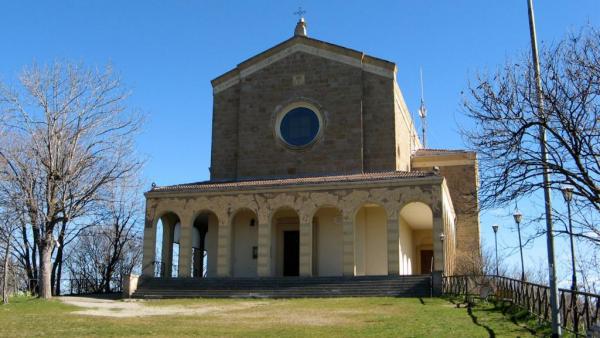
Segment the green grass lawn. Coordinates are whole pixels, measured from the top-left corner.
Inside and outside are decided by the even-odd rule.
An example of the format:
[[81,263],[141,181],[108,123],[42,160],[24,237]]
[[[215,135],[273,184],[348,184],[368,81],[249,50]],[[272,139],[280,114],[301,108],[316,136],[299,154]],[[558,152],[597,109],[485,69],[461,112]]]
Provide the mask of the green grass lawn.
[[302,337],[312,336],[341,337],[385,336],[400,337],[533,337],[532,331],[514,321],[490,304],[483,303],[469,310],[463,307],[459,308],[447,299],[433,298],[342,298],[320,299],[268,300],[162,300],[144,302],[143,306],[151,307],[180,308],[191,311],[208,307],[216,309],[209,314],[197,315],[169,315],[121,318],[90,316],[73,313],[82,309],[55,301],[43,301],[32,298],[21,297],[12,299],[11,305],[0,306],[0,337],[36,337],[145,336],[178,337],[183,336]]

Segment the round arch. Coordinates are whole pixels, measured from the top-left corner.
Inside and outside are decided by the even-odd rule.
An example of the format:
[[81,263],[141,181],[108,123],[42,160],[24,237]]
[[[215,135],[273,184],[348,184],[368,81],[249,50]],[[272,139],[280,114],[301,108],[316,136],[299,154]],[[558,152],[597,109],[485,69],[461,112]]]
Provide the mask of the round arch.
[[178,273],[177,269],[179,256],[179,238],[177,237],[181,224],[181,219],[176,212],[166,210],[159,213],[159,216],[154,219],[153,229],[155,232],[155,245],[154,272],[154,277],[176,277]]
[[236,209],[232,214],[231,221],[231,238],[232,242],[231,249],[231,272],[233,277],[257,277],[258,247],[258,214],[253,210],[246,207]]
[[334,205],[325,204],[317,208],[312,215],[312,231],[313,237],[312,262],[313,276],[343,276],[343,210]]
[[209,277],[213,277],[217,275],[217,257],[218,243],[219,221],[218,215],[210,209],[201,209],[193,213],[191,248],[192,252],[191,257],[192,276],[198,278]]
[[385,208],[380,204],[367,202],[360,205],[354,212],[354,232],[355,236],[354,255],[355,275],[387,275],[388,271],[388,252],[387,227],[388,213]]
[[271,246],[273,249],[272,256],[274,259],[274,264],[271,264],[271,275],[276,276],[299,276],[300,268],[300,235],[299,231],[300,221],[300,214],[296,209],[285,205],[282,205],[274,210],[270,217],[271,223]]
[[399,252],[400,258],[399,274],[428,274],[432,271],[434,257],[433,244],[433,213],[432,209],[428,203],[420,199],[415,199],[404,202],[399,210],[398,224],[399,228],[400,248]]

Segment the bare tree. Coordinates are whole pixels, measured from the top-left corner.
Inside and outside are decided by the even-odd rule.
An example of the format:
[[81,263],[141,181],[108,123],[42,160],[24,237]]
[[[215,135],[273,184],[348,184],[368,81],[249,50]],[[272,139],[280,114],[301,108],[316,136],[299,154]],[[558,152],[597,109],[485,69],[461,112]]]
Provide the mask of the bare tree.
[[9,222],[7,222],[3,219],[0,225],[0,240],[4,243],[1,243],[0,248],[4,247],[2,259],[2,300],[3,304],[8,304],[9,300],[8,285],[9,287],[9,267],[11,248],[12,243],[13,239],[13,233],[14,229],[11,227]]
[[26,215],[25,224],[30,227],[39,258],[38,277],[39,297],[51,298],[52,255],[59,227],[84,215],[102,199],[101,191],[103,187],[137,172],[141,164],[134,151],[134,136],[140,126],[140,117],[126,108],[127,92],[109,66],[103,70],[92,70],[68,63],[57,63],[44,67],[34,66],[23,71],[16,90],[6,85],[0,85],[0,112],[5,118],[6,137],[0,139],[0,184],[17,196]]
[[87,285],[93,285],[94,292],[111,292],[111,285],[115,285],[115,280],[127,274],[131,274],[132,270],[141,264],[141,236],[139,226],[142,222],[143,213],[141,200],[138,192],[141,185],[129,183],[131,181],[118,181],[105,187],[106,199],[100,206],[99,219],[94,221],[95,225],[84,230],[77,239],[69,254],[68,265],[70,277],[79,280],[88,280]]
[[580,282],[577,286],[585,292],[593,293],[597,294],[600,293],[600,252],[594,244],[588,244],[587,244],[585,248],[580,248],[577,254],[578,259],[577,262],[577,272],[580,278]]
[[[3,189],[4,187],[0,185],[0,251],[2,251],[2,291],[3,304],[8,304],[9,300],[9,271],[15,269],[12,263],[13,250],[15,239],[15,235],[19,227],[18,219],[22,216],[22,210],[17,209],[18,204],[18,197]],[[17,287],[16,283],[14,283],[13,288]]]
[[[502,68],[490,75],[479,74],[470,86],[464,104],[465,114],[474,121],[475,128],[462,131],[466,141],[471,148],[478,152],[480,161],[482,207],[505,205],[542,189],[542,167],[547,166],[550,171],[550,186],[557,191],[563,185],[572,185],[579,208],[591,209],[596,215],[600,209],[600,112],[600,32],[592,28],[586,28],[555,45],[542,48],[541,68],[544,105],[541,117],[538,112],[532,63],[529,57],[525,56],[515,62],[509,62]],[[540,123],[547,130],[548,160],[543,162],[539,149],[539,129]],[[597,224],[588,221],[588,226],[598,233]]]

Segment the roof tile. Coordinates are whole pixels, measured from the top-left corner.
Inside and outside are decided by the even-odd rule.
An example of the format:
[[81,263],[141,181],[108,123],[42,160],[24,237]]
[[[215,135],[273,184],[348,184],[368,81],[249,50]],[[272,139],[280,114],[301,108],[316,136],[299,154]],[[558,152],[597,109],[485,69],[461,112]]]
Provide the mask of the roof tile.
[[311,176],[288,178],[283,177],[275,178],[259,178],[230,181],[207,181],[175,185],[167,186],[155,187],[149,192],[176,192],[189,191],[200,192],[242,190],[258,188],[273,187],[295,186],[308,184],[311,185],[316,185],[343,182],[374,182],[390,180],[431,177],[436,176],[433,172],[417,171],[390,171],[388,172],[375,172],[339,175]]

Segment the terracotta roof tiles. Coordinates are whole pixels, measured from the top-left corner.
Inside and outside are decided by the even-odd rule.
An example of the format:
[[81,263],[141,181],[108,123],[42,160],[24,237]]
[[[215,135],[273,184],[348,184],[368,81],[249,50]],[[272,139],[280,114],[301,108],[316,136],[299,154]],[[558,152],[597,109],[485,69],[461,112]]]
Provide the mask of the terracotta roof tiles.
[[440,154],[459,153],[470,153],[469,151],[465,150],[461,150],[441,149],[418,149],[414,154],[414,156],[419,156],[436,155]]
[[277,178],[259,178],[230,181],[207,181],[167,186],[154,187],[150,192],[180,192],[185,191],[196,192],[200,192],[242,190],[271,187],[297,186],[306,185],[315,185],[335,183],[368,182],[376,182],[389,180],[408,179],[430,177],[436,176],[433,172],[415,171],[391,171],[387,172],[377,172],[337,175],[317,176],[312,176],[288,178],[281,177]]

